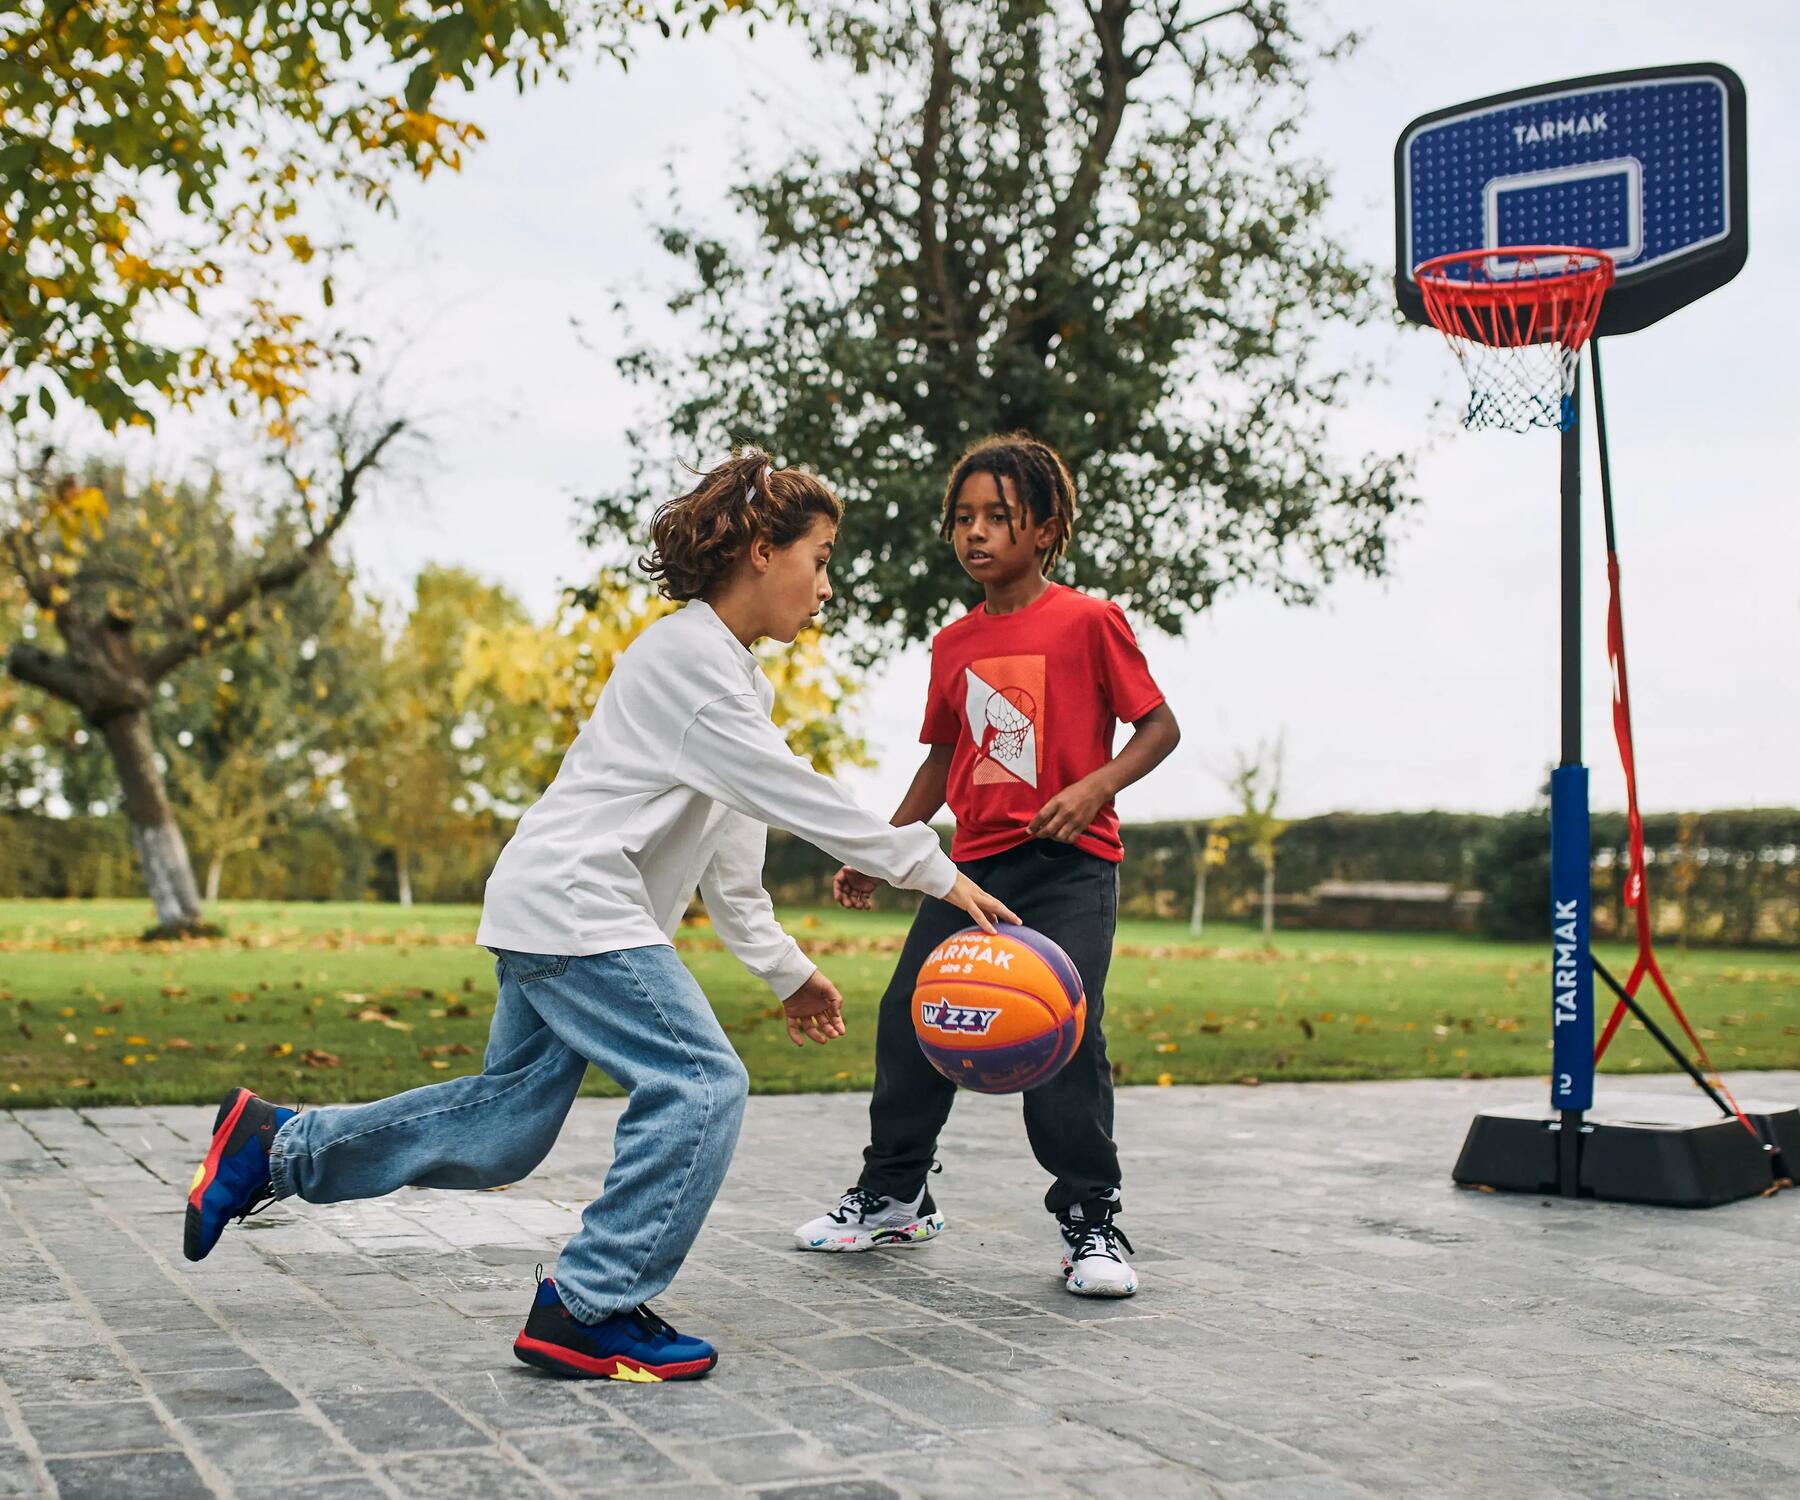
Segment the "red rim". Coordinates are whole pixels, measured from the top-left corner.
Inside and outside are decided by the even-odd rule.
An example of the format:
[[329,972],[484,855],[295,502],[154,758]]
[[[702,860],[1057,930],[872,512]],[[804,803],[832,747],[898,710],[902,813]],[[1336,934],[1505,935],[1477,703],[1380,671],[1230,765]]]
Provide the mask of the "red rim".
[[1448,336],[1497,347],[1514,347],[1554,341],[1571,350],[1581,347],[1593,332],[1603,297],[1615,278],[1612,258],[1604,252],[1577,246],[1509,246],[1474,249],[1434,257],[1419,264],[1413,272],[1431,322]]

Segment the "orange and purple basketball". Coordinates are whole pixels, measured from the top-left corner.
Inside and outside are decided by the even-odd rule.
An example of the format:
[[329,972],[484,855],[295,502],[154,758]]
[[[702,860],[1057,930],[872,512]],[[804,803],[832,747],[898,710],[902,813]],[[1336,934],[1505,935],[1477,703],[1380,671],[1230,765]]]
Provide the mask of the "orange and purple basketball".
[[1029,927],[1003,924],[993,937],[974,926],[958,932],[936,947],[923,963],[915,986],[912,1010],[915,1031],[924,1054],[941,1074],[963,1087],[986,1093],[1014,1093],[1045,1083],[1065,1065],[1080,1045],[1085,1025],[1085,995],[1077,969],[1059,944]]

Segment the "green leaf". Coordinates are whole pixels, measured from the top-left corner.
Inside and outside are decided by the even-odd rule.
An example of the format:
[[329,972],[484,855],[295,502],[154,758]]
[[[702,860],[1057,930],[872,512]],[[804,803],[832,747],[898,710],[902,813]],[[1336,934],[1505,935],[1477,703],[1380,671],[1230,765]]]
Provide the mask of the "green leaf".
[[418,64],[408,76],[404,91],[404,101],[408,109],[415,112],[423,112],[430,101],[438,80],[437,66],[434,59]]

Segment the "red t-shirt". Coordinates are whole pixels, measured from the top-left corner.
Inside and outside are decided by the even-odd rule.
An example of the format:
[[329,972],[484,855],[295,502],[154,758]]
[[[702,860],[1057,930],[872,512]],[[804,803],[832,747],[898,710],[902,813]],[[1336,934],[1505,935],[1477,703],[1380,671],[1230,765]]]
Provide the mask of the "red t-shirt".
[[[1115,604],[1053,583],[1033,604],[1007,615],[989,616],[984,604],[939,631],[933,640],[931,677],[921,742],[955,745],[948,778],[948,803],[957,821],[951,855],[959,861],[988,857],[1029,840],[1029,822],[1051,797],[1110,761],[1118,722],[1136,722],[1164,701],[1123,611]],[[1114,863],[1123,857],[1116,812],[1110,801],[1075,844]]]

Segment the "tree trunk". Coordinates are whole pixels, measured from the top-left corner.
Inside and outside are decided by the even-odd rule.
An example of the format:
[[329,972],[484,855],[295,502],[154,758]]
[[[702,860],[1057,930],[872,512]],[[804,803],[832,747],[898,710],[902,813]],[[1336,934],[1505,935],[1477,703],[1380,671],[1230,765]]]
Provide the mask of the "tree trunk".
[[1190,933],[1197,936],[1203,933],[1207,873],[1206,860],[1203,855],[1195,858],[1195,888],[1190,916]]
[[410,853],[408,845],[405,841],[398,841],[395,846],[395,857],[397,876],[397,891],[399,903],[402,907],[409,908],[413,905],[413,898],[410,877]]
[[1262,924],[1263,939],[1266,945],[1272,945],[1274,921],[1275,871],[1272,862],[1265,866],[1263,883]]
[[216,851],[210,856],[204,899],[208,905],[218,902],[224,856],[223,851]]
[[156,763],[145,712],[134,707],[111,716],[98,726],[119,777],[132,845],[138,858],[145,885],[157,911],[159,930],[172,934],[190,931],[201,925],[202,909],[188,852],[170,807],[161,772]]

